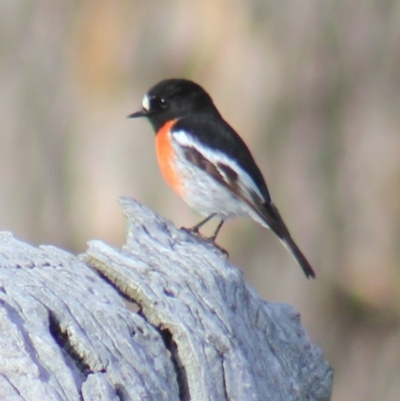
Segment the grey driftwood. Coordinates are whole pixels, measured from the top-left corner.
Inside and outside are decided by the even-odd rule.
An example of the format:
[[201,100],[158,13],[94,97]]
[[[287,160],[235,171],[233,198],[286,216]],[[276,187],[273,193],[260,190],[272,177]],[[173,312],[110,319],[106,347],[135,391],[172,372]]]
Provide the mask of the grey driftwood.
[[51,246],[33,247],[17,240],[9,233],[0,233],[0,400],[20,401],[83,400],[190,400],[194,401],[309,400],[330,400],[332,386],[332,370],[317,347],[311,343],[300,323],[299,315],[291,306],[264,302],[244,280],[241,272],[229,263],[219,251],[194,236],[176,228],[172,224],[131,199],[121,198],[120,203],[128,221],[127,243],[119,250],[99,241],[91,241],[86,253],[78,257]]

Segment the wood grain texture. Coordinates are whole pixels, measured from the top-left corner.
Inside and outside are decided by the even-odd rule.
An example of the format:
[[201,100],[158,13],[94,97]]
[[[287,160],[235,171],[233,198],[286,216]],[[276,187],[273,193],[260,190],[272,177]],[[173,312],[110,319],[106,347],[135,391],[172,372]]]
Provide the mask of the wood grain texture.
[[195,401],[220,400],[330,400],[332,388],[332,370],[317,347],[311,343],[301,325],[298,313],[291,306],[264,302],[244,280],[241,272],[230,264],[218,251],[200,239],[176,228],[170,223],[131,199],[121,198],[120,203],[129,223],[127,242],[120,250],[98,241],[90,241],[88,251],[78,257],[50,246],[35,248],[17,240],[9,233],[0,233],[0,400],[190,400]]

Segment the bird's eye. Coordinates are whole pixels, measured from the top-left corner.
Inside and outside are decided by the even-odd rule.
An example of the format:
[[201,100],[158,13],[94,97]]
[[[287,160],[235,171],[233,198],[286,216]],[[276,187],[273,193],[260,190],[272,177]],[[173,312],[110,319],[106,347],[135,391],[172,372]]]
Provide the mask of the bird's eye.
[[166,99],[158,96],[150,95],[146,95],[143,100],[142,105],[144,109],[148,111],[150,110],[155,111],[157,110],[166,108],[168,104]]

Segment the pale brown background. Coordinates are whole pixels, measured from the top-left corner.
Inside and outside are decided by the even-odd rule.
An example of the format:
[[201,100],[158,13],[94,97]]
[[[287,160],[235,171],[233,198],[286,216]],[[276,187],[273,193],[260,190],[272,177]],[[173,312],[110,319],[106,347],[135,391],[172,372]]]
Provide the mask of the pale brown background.
[[84,251],[86,241],[97,237],[118,246],[124,242],[125,226],[116,200],[119,195],[131,195],[181,226],[195,224],[198,220],[164,183],[156,165],[152,132],[147,122],[124,118],[140,107],[142,94],[162,77],[188,77],[202,84],[212,95],[220,110],[249,144],[267,180],[273,196],[294,235],[317,271],[317,280],[310,283],[275,237],[252,222],[234,221],[225,225],[218,242],[230,251],[231,261],[244,271],[246,279],[268,300],[293,304],[299,310],[310,337],[320,346],[335,369],[334,401],[367,400],[396,401],[400,399],[400,69],[400,2],[393,0],[267,0],[178,0],[174,1],[130,0],[35,1],[4,0],[0,1],[0,229],[13,231],[16,236],[34,244],[49,243],[77,252]]

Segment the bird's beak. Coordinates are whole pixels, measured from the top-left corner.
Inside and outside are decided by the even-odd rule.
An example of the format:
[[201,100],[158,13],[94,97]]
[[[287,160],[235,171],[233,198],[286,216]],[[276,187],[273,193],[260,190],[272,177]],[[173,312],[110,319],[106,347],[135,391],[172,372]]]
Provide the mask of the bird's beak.
[[133,118],[146,117],[148,113],[147,112],[146,110],[142,109],[142,110],[135,112],[127,116],[127,118]]

